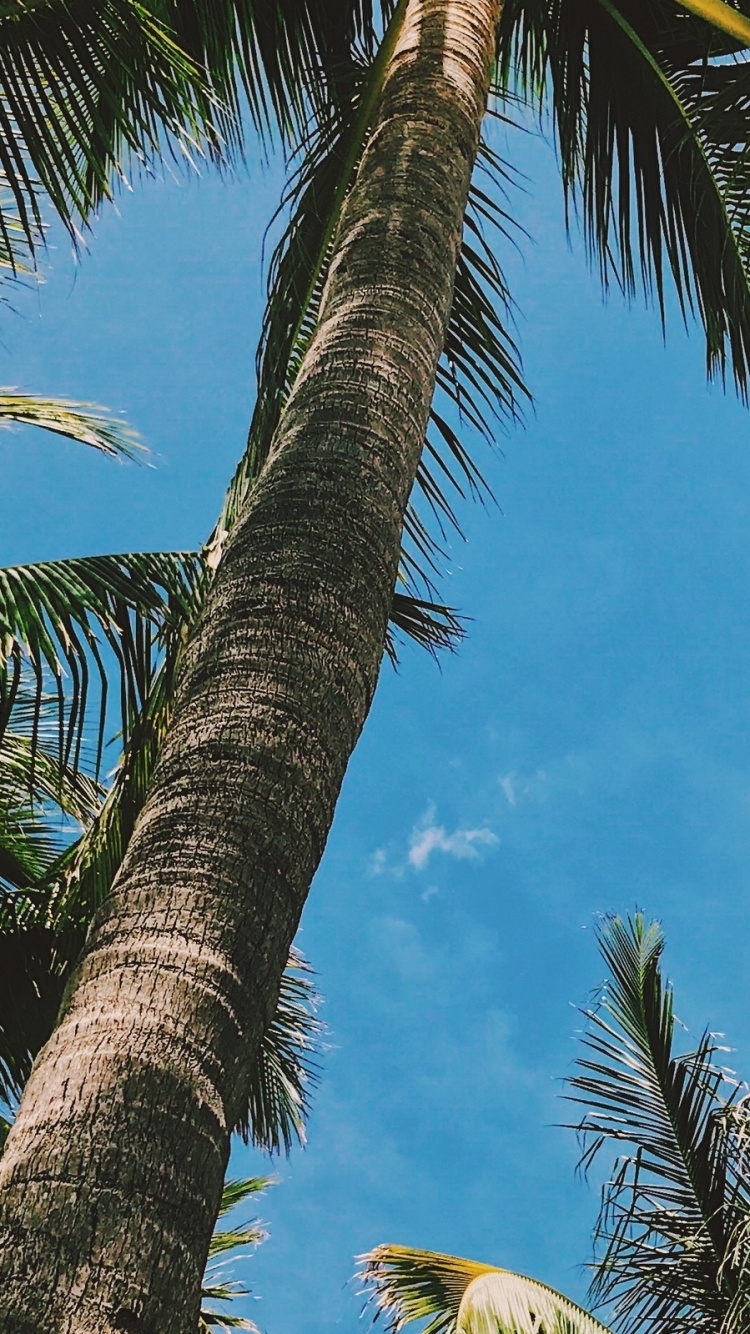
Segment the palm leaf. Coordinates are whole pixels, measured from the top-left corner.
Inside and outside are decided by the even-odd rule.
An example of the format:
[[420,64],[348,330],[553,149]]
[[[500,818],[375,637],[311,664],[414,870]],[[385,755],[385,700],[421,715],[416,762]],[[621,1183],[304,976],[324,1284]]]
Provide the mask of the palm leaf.
[[673,1049],[674,1019],[672,988],[661,979],[663,937],[658,925],[637,914],[630,919],[609,918],[599,932],[601,950],[610,975],[597,1008],[585,1011],[589,1023],[569,1096],[587,1109],[577,1128],[583,1140],[582,1164],[587,1168],[607,1143],[625,1146],[604,1189],[596,1237],[603,1252],[595,1267],[592,1298],[613,1303],[615,1327],[661,1334],[720,1329],[726,1334],[746,1328],[749,1311],[747,1276],[750,1188],[745,1169],[745,1143],[750,1122],[737,1086],[717,1063],[718,1041],[706,1031],[693,1051],[678,1056]]
[[608,1334],[606,1328],[587,1312],[548,1286],[512,1272],[447,1255],[386,1245],[360,1258],[360,1274],[371,1293],[378,1315],[385,1315],[385,1329],[395,1334],[413,1321],[428,1321],[421,1334]]
[[133,457],[143,449],[133,431],[124,422],[119,422],[104,411],[88,404],[16,394],[9,390],[0,391],[0,425],[15,423],[34,425],[88,445],[112,456]]
[[[256,1330],[256,1326],[245,1318],[216,1310],[205,1304],[216,1302],[227,1303],[240,1296],[249,1296],[249,1289],[238,1282],[226,1277],[226,1260],[218,1264],[218,1257],[225,1257],[232,1252],[245,1252],[233,1255],[235,1262],[249,1253],[246,1248],[257,1246],[268,1236],[257,1220],[253,1221],[230,1229],[215,1228],[209,1246],[209,1260],[206,1268],[201,1295],[202,1303],[198,1329],[204,1331],[216,1328],[225,1330],[234,1329]],[[243,1180],[231,1179],[225,1182],[218,1216],[220,1220],[252,1196],[262,1193],[275,1182],[275,1178],[252,1178]]]
[[664,317],[666,273],[670,273],[684,314],[695,311],[705,328],[708,373],[723,375],[730,364],[740,393],[746,395],[750,357],[750,294],[748,290],[748,244],[750,216],[750,69],[746,53],[737,56],[737,42],[671,0],[616,0],[508,0],[501,26],[500,86],[518,86],[542,107],[551,102],[566,193],[571,209],[580,206],[589,250],[597,258],[605,285],[613,278],[630,294],[639,286],[655,296]]
[[0,886],[12,889],[27,889],[43,878],[70,838],[71,823],[80,827],[93,819],[100,806],[102,791],[90,777],[79,769],[75,772],[60,766],[57,742],[57,701],[49,698],[38,699],[22,691],[16,697],[11,724],[0,739]]
[[35,677],[38,701],[42,699],[46,680],[53,682],[59,702],[60,764],[76,768],[89,701],[92,667],[100,685],[97,768],[100,760],[107,701],[108,675],[102,652],[105,645],[116,661],[120,677],[121,721],[126,738],[130,719],[137,715],[148,692],[158,653],[166,637],[180,635],[198,603],[205,566],[194,553],[155,553],[80,558],[0,569],[0,736],[7,725],[20,680],[21,664],[25,662]]
[[[33,252],[42,231],[42,198],[45,194],[71,234],[111,192],[112,179],[124,173],[129,162],[148,164],[168,146],[186,152],[218,152],[233,132],[231,118],[218,105],[199,66],[176,43],[171,34],[138,0],[48,0],[44,3],[4,5],[0,13],[0,173],[22,227],[26,243]],[[0,224],[7,245],[9,237],[3,213]]]
[[[13,199],[26,244],[33,252],[42,232],[41,198],[44,193],[73,235],[79,221],[86,223],[102,199],[111,195],[112,182],[134,165],[148,165],[166,150],[190,157],[198,152],[222,159],[241,146],[241,113],[247,105],[257,128],[264,132],[275,124],[288,136],[312,103],[322,109],[336,95],[337,72],[355,42],[371,48],[376,36],[376,21],[369,0],[280,0],[272,6],[260,0],[162,0],[150,8],[134,0],[6,0],[0,7],[0,177]],[[5,213],[0,211],[0,234],[11,240]]]
[[309,1113],[311,1092],[318,1079],[315,1056],[323,1026],[315,1015],[320,998],[314,988],[310,966],[296,949],[292,949],[282,980],[275,1015],[263,1038],[255,1064],[251,1072],[248,1104],[236,1129],[256,1146],[270,1153],[290,1152],[294,1140],[305,1143],[305,1124]]

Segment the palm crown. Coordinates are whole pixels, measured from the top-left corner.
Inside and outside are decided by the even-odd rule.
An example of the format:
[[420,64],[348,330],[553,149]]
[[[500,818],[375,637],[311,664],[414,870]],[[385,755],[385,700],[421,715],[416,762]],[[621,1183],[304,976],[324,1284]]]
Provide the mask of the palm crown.
[[[748,1110],[739,1085],[716,1063],[717,1039],[706,1030],[693,1050],[675,1054],[673,995],[660,970],[664,941],[660,926],[638,913],[629,919],[607,919],[598,933],[608,975],[595,1007],[584,1010],[588,1023],[575,1075],[568,1082],[568,1097],[585,1110],[576,1128],[583,1139],[583,1166],[612,1144],[619,1154],[603,1188],[590,1293],[595,1309],[606,1308],[612,1328],[627,1334],[738,1334],[746,1329],[750,1307],[750,1178],[746,1158]],[[360,1273],[376,1309],[394,1334],[413,1321],[424,1321],[423,1334],[607,1334],[597,1318],[542,1283],[486,1264],[399,1246],[380,1246],[361,1259]]]

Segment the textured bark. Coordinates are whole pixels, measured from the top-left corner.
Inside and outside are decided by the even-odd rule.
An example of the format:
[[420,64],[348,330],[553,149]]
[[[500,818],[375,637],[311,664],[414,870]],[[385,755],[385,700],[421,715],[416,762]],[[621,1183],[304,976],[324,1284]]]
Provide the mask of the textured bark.
[[110,898],[100,916],[59,1026],[36,1063],[0,1167],[0,1329],[5,1334],[186,1334],[196,1328],[199,1283],[227,1162],[230,1133],[242,1103],[249,1061],[273,1010],[287,953],[327,837],[343,775],[374,695],[398,559],[403,513],[418,464],[448,312],[466,199],[487,92],[497,0],[410,0],[360,171],[344,212],[318,329],[282,422],[270,461],[226,549],[203,619],[187,648],[174,719],[149,797]]

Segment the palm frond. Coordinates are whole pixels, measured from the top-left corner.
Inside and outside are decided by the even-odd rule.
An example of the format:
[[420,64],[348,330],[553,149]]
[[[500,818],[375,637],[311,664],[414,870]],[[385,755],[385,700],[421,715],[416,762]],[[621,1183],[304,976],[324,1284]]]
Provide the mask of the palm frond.
[[47,681],[52,683],[59,702],[60,763],[76,769],[88,706],[92,668],[100,686],[97,768],[100,760],[107,703],[108,674],[103,655],[104,647],[114,656],[120,679],[121,722],[126,741],[130,720],[138,715],[150,688],[156,660],[166,638],[180,636],[184,624],[189,623],[200,598],[205,565],[195,553],[155,553],[80,558],[0,569],[0,737],[8,723],[25,662],[36,680],[36,699],[41,702]]
[[672,0],[654,0],[646,6],[632,0],[509,0],[501,24],[500,83],[508,88],[516,77],[525,93],[552,105],[564,184],[570,208],[581,208],[588,248],[598,261],[605,286],[613,277],[628,295],[638,287],[655,296],[664,318],[666,274],[671,276],[683,314],[695,311],[704,326],[708,372],[722,376],[730,364],[739,392],[746,397],[750,364],[750,294],[748,287],[750,220],[750,60],[734,41]]
[[40,700],[22,691],[16,697],[11,722],[0,739],[0,888],[24,890],[44,878],[76,828],[88,824],[98,811],[103,793],[98,784],[79,768],[75,772],[60,766],[57,742],[57,701],[48,697]]
[[[28,246],[33,252],[42,231],[42,200],[45,195],[73,236],[79,223],[86,223],[101,201],[111,194],[112,182],[133,164],[148,165],[166,149],[189,154],[207,152],[217,156],[235,133],[231,116],[218,104],[199,65],[177,44],[168,26],[163,26],[139,0],[47,0],[43,3],[6,5],[0,13],[0,174],[5,192],[10,194]],[[0,212],[0,228],[7,246],[10,235]]]
[[386,1331],[396,1334],[412,1321],[428,1321],[421,1334],[608,1334],[606,1328],[587,1312],[547,1285],[512,1272],[447,1255],[401,1247],[385,1245],[360,1258],[359,1275],[370,1290],[378,1315],[384,1315]]
[[294,1141],[305,1142],[305,1125],[309,1111],[311,1094],[317,1080],[315,1057],[323,1027],[315,1015],[320,999],[313,985],[310,966],[297,949],[292,949],[282,980],[275,1015],[263,1038],[251,1076],[247,1107],[236,1129],[258,1147],[270,1153],[289,1152]]
[[[268,1236],[256,1219],[248,1223],[229,1229],[215,1228],[209,1246],[209,1258],[201,1291],[202,1304],[198,1328],[203,1331],[217,1328],[225,1330],[234,1329],[256,1330],[256,1326],[246,1318],[216,1310],[205,1304],[214,1302],[227,1303],[240,1296],[249,1296],[249,1289],[239,1282],[226,1277],[226,1259],[217,1263],[219,1257],[225,1257],[231,1252],[244,1252],[245,1257],[249,1253],[246,1248],[258,1246]],[[247,1179],[230,1179],[225,1182],[218,1217],[222,1219],[249,1198],[262,1193],[275,1182],[275,1178],[251,1178]],[[238,1253],[234,1255],[234,1263],[244,1256]]]
[[569,1097],[587,1109],[576,1129],[582,1137],[584,1168],[611,1142],[625,1147],[604,1190],[595,1240],[604,1251],[596,1263],[591,1291],[595,1301],[613,1303],[615,1328],[661,1334],[720,1329],[728,1334],[747,1328],[750,1300],[746,1279],[750,1191],[745,1149],[750,1121],[739,1088],[715,1060],[722,1049],[713,1034],[705,1032],[694,1050],[678,1056],[673,1049],[675,1019],[672,990],[660,974],[663,938],[660,928],[637,913],[632,918],[607,920],[599,932],[601,950],[610,975],[596,1009],[585,1010],[588,1026]]
[[260,0],[164,0],[160,10],[184,50],[207,71],[215,96],[239,121],[243,93],[256,128],[263,134],[276,125],[285,137],[297,132],[313,104],[318,115],[325,115],[341,95],[352,50],[358,47],[370,52],[377,43],[380,21],[387,22],[393,5],[387,0],[374,7],[371,0],[278,0],[272,6]]
[[17,394],[10,389],[0,390],[0,426],[17,423],[33,425],[88,445],[109,455],[133,458],[145,450],[138,442],[137,436],[125,423],[114,418],[104,410],[89,404]]

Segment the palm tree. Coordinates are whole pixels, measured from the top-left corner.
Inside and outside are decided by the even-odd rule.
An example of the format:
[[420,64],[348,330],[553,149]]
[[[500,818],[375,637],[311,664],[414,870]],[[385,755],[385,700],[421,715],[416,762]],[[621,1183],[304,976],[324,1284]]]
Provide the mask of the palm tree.
[[[606,1308],[617,1334],[745,1334],[750,1312],[750,1175],[747,1162],[748,1094],[715,1059],[724,1049],[707,1029],[693,1050],[677,1054],[674,1049],[675,1023],[672,986],[662,976],[663,933],[639,912],[630,917],[605,919],[599,931],[599,945],[609,974],[595,1006],[583,1011],[588,1023],[568,1098],[586,1109],[575,1128],[583,1140],[582,1167],[587,1168],[606,1146],[619,1152],[605,1185],[595,1235],[596,1254],[589,1294],[595,1309]],[[428,1319],[422,1334],[553,1334],[595,1334],[604,1328],[595,1318],[543,1284],[492,1266],[404,1247],[383,1245],[361,1258],[360,1276],[392,1334],[412,1321]]]
[[587,1168],[605,1146],[614,1145],[619,1155],[604,1187],[595,1236],[598,1249],[590,1293],[593,1302],[609,1305],[614,1327],[623,1334],[689,1334],[699,1331],[739,1334],[747,1329],[750,1312],[750,1174],[747,1161],[747,1140],[750,1123],[747,1089],[716,1061],[727,1048],[707,1029],[691,1051],[674,1052],[675,1020],[672,987],[662,977],[663,933],[639,912],[631,918],[605,920],[600,931],[600,945],[609,975],[595,1007],[585,1011],[589,1024],[568,1096],[586,1109],[576,1128],[583,1142],[582,1167]]
[[[0,1329],[179,1329],[196,1315],[200,1276],[226,1164],[228,1146],[262,1037],[273,1013],[289,948],[326,838],[343,774],[374,694],[399,567],[404,513],[417,475],[451,307],[466,208],[495,54],[499,8],[492,0],[401,0],[365,77],[336,106],[311,147],[321,171],[300,176],[300,211],[276,277],[299,299],[267,327],[265,365],[276,378],[269,432],[251,440],[250,475],[232,532],[217,529],[209,556],[217,568],[181,661],[173,714],[151,785],[112,892],[99,910],[57,1028],[35,1066],[1,1164]],[[745,232],[747,181],[746,64],[728,59],[748,37],[740,15],[713,0],[711,10],[733,35],[717,35],[704,19],[669,0],[654,0],[637,15],[604,0],[508,6],[500,28],[501,92],[515,69],[521,91],[550,89],[567,187],[581,189],[590,243],[627,289],[641,276],[661,296],[667,269],[686,309],[694,302],[705,326],[710,367],[730,365],[741,389],[746,385],[750,328]],[[449,344],[453,391],[461,397],[461,373],[487,388],[486,369],[456,359]],[[331,210],[316,210],[319,180],[337,164],[342,172]],[[492,327],[486,320],[468,333],[493,360]],[[506,340],[496,378],[517,391]],[[117,1226],[101,1234],[105,1199],[120,1201]]]

